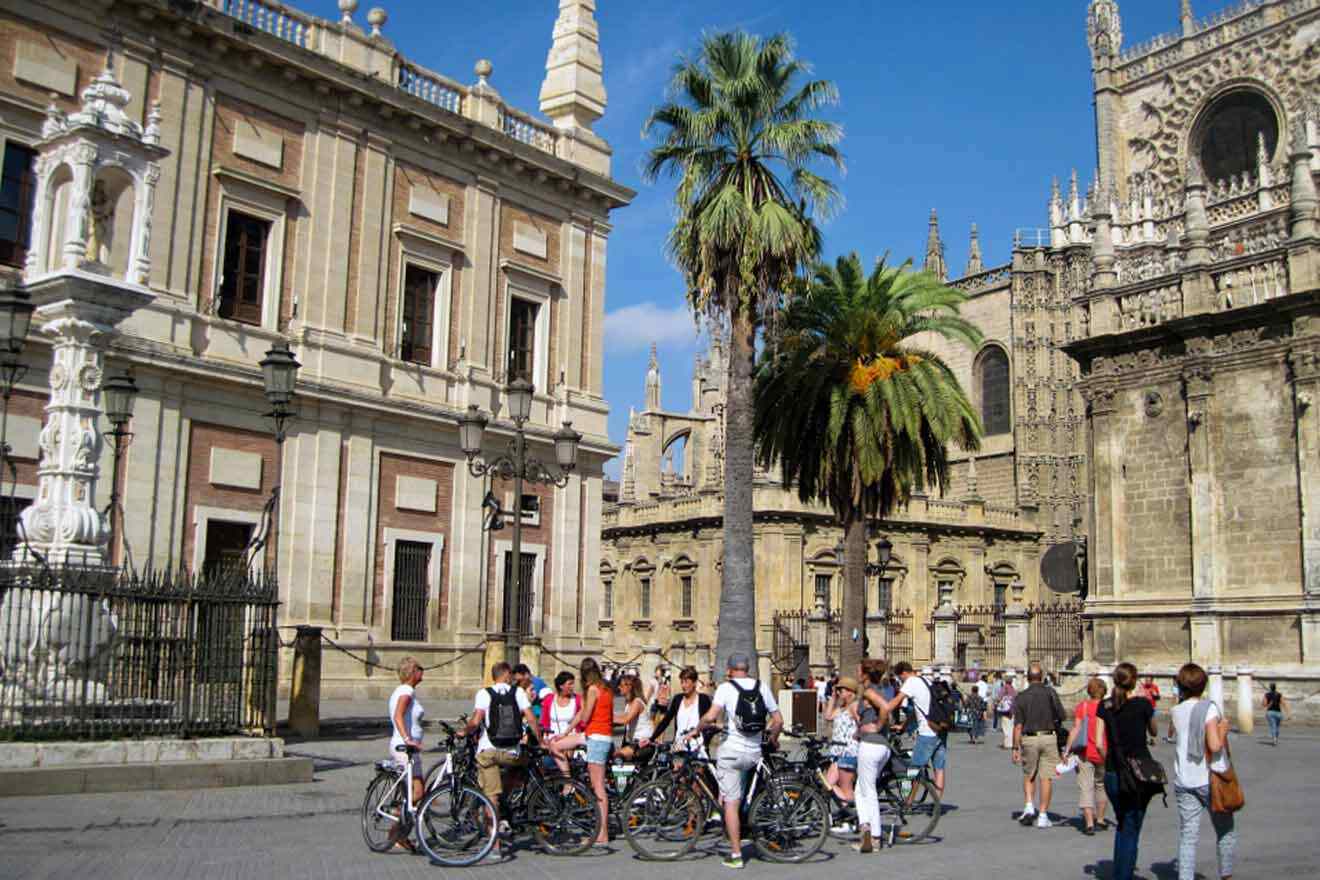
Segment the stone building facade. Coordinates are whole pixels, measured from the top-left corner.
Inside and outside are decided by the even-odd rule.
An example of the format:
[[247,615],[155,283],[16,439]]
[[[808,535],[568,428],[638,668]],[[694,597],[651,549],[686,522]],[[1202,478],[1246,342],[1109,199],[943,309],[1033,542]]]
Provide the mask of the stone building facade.
[[[611,149],[591,128],[607,107],[593,0],[564,0],[545,9],[549,50],[538,118],[505,104],[486,61],[476,63],[476,82],[465,86],[405,58],[391,45],[382,8],[356,21],[357,0],[338,0],[338,19],[321,19],[272,0],[64,2],[19,0],[0,11],[0,147],[4,162],[0,259],[31,291],[107,279],[143,298],[109,344],[107,371],[131,368],[141,389],[120,477],[126,514],[114,561],[200,570],[242,557],[274,487],[282,487],[266,563],[277,567],[284,625],[314,624],[355,655],[389,666],[408,653],[421,659],[440,688],[478,682],[501,624],[508,532],[483,532],[482,500],[490,490],[524,515],[523,565],[532,570],[531,652],[540,644],[566,655],[597,651],[602,464],[617,452],[607,435],[602,383],[605,270],[611,213],[634,195],[610,177]],[[494,415],[486,442],[500,450],[512,434],[501,389],[518,375],[536,384],[528,446],[543,461],[553,461],[552,434],[566,420],[584,435],[578,468],[565,487],[529,489],[523,500],[470,474],[458,445],[457,418],[471,403]],[[113,150],[76,157],[49,156],[50,126],[84,104],[93,81],[123,92],[127,124],[152,133],[154,201],[141,202]],[[54,383],[48,334],[35,329],[24,358],[30,368],[9,405],[8,436],[19,473],[4,489],[22,507],[35,495],[43,408]],[[281,449],[266,419],[259,360],[278,341],[289,341],[298,360],[297,417]],[[332,697],[392,689],[394,676],[333,650],[325,656],[323,694]],[[101,509],[109,495],[109,448],[95,438],[102,479],[85,502]]]

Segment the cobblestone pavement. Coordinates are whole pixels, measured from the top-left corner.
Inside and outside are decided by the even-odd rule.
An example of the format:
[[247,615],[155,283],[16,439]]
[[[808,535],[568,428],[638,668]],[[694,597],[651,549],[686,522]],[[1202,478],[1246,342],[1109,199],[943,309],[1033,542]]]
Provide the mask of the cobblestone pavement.
[[[370,854],[361,841],[358,812],[373,760],[385,754],[385,737],[373,734],[289,745],[289,752],[316,759],[316,781],[310,784],[237,789],[0,799],[0,878],[169,878],[438,877],[466,875],[489,878],[602,878],[717,877],[726,873],[708,845],[681,867],[638,861],[624,840],[605,853],[571,859],[555,858],[524,849],[502,863],[466,869],[437,869],[418,856]],[[1113,832],[1084,837],[1070,824],[1046,830],[1019,827],[1012,818],[1021,807],[1020,773],[994,743],[970,746],[961,735],[951,744],[949,809],[940,824],[938,842],[901,846],[865,858],[832,841],[813,863],[835,878],[883,874],[911,880],[997,877],[1108,878]],[[1241,815],[1238,879],[1315,876],[1320,850],[1313,817],[1320,798],[1320,733],[1299,729],[1275,750],[1255,736],[1234,738],[1235,758],[1248,796],[1248,809]],[[1140,856],[1141,876],[1155,880],[1175,878],[1176,816],[1171,796],[1168,810],[1156,799],[1148,815]],[[1051,811],[1058,821],[1072,821],[1077,803],[1075,776],[1062,779]],[[750,860],[746,872],[784,878],[801,877],[803,868]],[[1214,877],[1213,835],[1205,823],[1200,850],[1201,877]],[[1171,746],[1160,743],[1158,756],[1170,763]]]

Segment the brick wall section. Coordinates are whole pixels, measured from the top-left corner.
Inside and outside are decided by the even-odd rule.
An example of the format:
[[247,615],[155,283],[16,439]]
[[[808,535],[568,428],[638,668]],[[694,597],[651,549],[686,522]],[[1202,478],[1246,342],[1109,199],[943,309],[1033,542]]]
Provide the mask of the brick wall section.
[[1284,393],[1262,393],[1262,389],[1286,389],[1288,380],[1282,363],[1215,375],[1215,393],[1209,408],[1209,421],[1215,504],[1220,513],[1220,529],[1232,537],[1220,544],[1231,548],[1224,561],[1225,580],[1217,586],[1221,593],[1271,595],[1299,593],[1303,580],[1298,549],[1299,509],[1294,413],[1291,395]]
[[[1016,506],[1017,502],[1014,456],[1009,454],[976,458],[977,478],[977,494],[988,503],[997,506]],[[966,461],[953,464],[950,471],[950,480],[943,497],[948,500],[963,500],[968,493],[968,479],[969,465]]]
[[[15,78],[14,72],[18,41],[32,42],[54,50],[61,56],[78,63],[76,96],[104,69],[106,51],[102,47],[75,39],[62,33],[56,34],[27,21],[4,15],[0,20],[0,93],[22,97],[43,107],[52,101],[51,93],[43,88]],[[56,105],[67,112],[78,109],[81,103],[77,97],[58,95],[54,97]]]
[[[347,285],[343,331],[350,334],[356,331],[355,319],[362,280],[360,276],[360,255],[363,221],[362,217],[365,173],[367,158],[363,144],[359,143],[355,150],[350,230],[348,246]],[[387,223],[389,218],[377,218]]]
[[343,525],[345,521],[345,505],[348,487],[348,465],[350,450],[350,444],[341,442],[335,522],[340,525],[337,529],[333,568],[331,608],[331,618],[337,625],[342,624],[341,615],[343,603],[343,559],[349,532]]
[[1119,423],[1117,474],[1125,504],[1121,543],[1126,549],[1126,565],[1123,577],[1123,591],[1128,597],[1141,592],[1192,595],[1190,512],[1186,454],[1186,418],[1178,383],[1150,386],[1161,393],[1166,404],[1160,416],[1148,417],[1143,410],[1142,389],[1127,390],[1120,395],[1114,419]]
[[[450,463],[382,453],[379,470],[377,525],[372,619],[379,622],[388,634],[390,621],[384,617],[384,596],[393,574],[385,571],[384,528],[393,528],[438,533],[445,535],[445,546],[441,566],[441,580],[438,591],[439,599],[438,608],[427,610],[431,625],[438,628],[446,619],[448,602],[448,583],[449,561],[453,551],[450,544],[452,518],[454,466]],[[437,483],[436,513],[432,514],[400,509],[395,506],[397,478],[401,475],[433,480]]]
[[[545,216],[527,211],[505,203],[500,212],[500,257],[540,271],[563,277],[560,269],[561,225]],[[500,276],[495,292],[496,298],[495,343],[492,348],[495,354],[497,374],[502,376],[507,368],[508,354],[508,323],[504,279]],[[519,222],[530,224],[545,233],[547,241],[547,258],[541,259],[513,248],[514,226]],[[548,308],[548,350],[546,354],[548,381],[556,382],[558,370],[557,334],[561,297],[553,297],[541,308]]]
[[[182,555],[185,565],[191,565],[196,541],[199,537],[193,521],[196,506],[216,507],[260,513],[279,478],[279,465],[275,439],[269,434],[193,421],[190,430],[187,463],[185,496],[186,500]],[[210,481],[211,450],[213,446],[260,454],[262,458],[261,489],[255,490],[213,485]],[[266,549],[265,557],[268,564],[278,536],[273,524]]]
[[[521,536],[523,544],[540,544],[546,547],[542,593],[538,600],[542,619],[534,624],[538,632],[544,631],[545,617],[553,587],[554,546],[552,538],[555,492],[551,487],[524,484],[524,494],[536,494],[540,499],[541,513],[539,526],[523,525]],[[489,533],[489,551],[487,575],[488,592],[487,617],[490,626],[499,627],[501,622],[499,612],[502,601],[503,577],[502,560],[497,560],[495,542],[510,540],[512,523],[510,518],[502,531]],[[492,480],[491,490],[503,505],[506,494],[511,496],[513,491],[512,481]]]
[[[300,188],[303,151],[303,126],[297,122],[229,96],[219,96],[216,103],[212,142],[213,162],[292,188]],[[236,130],[243,124],[257,125],[266,130],[279,133],[283,139],[282,167],[278,170],[235,154],[233,148]]]

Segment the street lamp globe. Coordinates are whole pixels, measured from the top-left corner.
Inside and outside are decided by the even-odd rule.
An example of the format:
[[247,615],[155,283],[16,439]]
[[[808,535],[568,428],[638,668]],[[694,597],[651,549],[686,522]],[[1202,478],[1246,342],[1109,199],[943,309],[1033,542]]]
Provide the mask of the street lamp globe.
[[510,417],[516,422],[521,423],[527,421],[530,417],[534,391],[534,387],[532,383],[522,378],[518,378],[507,384],[506,393]]
[[892,556],[893,545],[887,538],[882,536],[876,546],[877,550],[879,564],[883,568],[887,566],[891,560]]
[[102,384],[102,391],[105,413],[108,421],[117,429],[121,429],[131,420],[138,388],[130,371],[125,372],[105,379]]
[[459,419],[459,433],[460,447],[468,459],[472,459],[482,451],[484,431],[488,423],[488,419],[475,404],[471,404]]
[[573,429],[571,422],[565,421],[560,429],[555,435],[555,453],[559,467],[566,472],[576,469],[579,447],[582,435]]
[[0,292],[0,354],[16,356],[22,352],[29,332],[32,316],[35,308],[27,293],[8,288]]
[[260,364],[263,374],[265,396],[271,404],[277,410],[289,404],[293,397],[297,371],[301,366],[290,350],[287,342],[280,341],[273,344]]

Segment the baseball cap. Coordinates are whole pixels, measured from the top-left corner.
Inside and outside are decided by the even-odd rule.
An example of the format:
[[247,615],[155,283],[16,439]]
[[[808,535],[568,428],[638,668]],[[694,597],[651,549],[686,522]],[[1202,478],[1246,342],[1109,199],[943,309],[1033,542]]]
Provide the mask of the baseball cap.
[[737,669],[750,670],[750,660],[747,654],[736,652],[729,655],[727,665],[727,669]]

